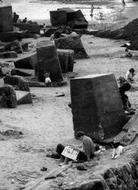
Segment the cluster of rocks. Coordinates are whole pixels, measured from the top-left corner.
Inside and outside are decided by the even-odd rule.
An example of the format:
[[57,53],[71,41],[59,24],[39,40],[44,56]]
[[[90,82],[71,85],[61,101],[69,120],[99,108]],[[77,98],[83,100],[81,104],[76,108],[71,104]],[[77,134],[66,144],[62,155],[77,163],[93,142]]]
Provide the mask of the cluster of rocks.
[[[44,27],[33,22],[27,21],[27,17],[21,22],[18,21],[19,15],[12,13],[12,6],[2,4],[0,7],[0,13],[1,17],[0,24],[1,28],[0,29],[0,78],[4,81],[4,85],[0,87],[0,102],[1,107],[9,107],[13,108],[22,103],[32,103],[30,91],[29,87],[34,86],[45,87],[45,73],[49,73],[52,82],[52,86],[61,86],[65,82],[62,73],[73,72],[74,62],[75,64],[74,58],[87,58],[88,56],[84,48],[79,35],[73,36],[68,35],[54,40],[55,41],[37,39],[41,37],[41,30],[45,31],[42,36],[46,36],[47,32]],[[74,14],[83,17],[82,13],[77,13],[72,10],[72,14]],[[33,39],[27,40],[28,37],[33,37]]]

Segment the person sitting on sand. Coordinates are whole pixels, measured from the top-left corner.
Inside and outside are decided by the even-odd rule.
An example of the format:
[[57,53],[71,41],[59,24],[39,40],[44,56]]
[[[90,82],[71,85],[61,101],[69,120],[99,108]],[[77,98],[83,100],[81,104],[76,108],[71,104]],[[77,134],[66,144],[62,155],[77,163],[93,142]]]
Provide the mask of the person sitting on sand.
[[94,144],[91,138],[85,135],[86,134],[82,131],[77,132],[77,136],[76,134],[77,139],[81,141],[82,143],[83,148],[83,152],[88,161],[92,158],[94,157],[94,153],[95,147],[94,149]]
[[134,68],[130,68],[127,72],[126,75],[126,79],[130,84],[134,82],[135,70]]
[[45,85],[47,86],[51,86],[51,82],[52,82],[50,78],[50,73],[46,72],[44,75],[45,79]]
[[126,52],[125,57],[131,58],[132,57],[132,53],[127,49],[129,48],[126,48],[125,51]]

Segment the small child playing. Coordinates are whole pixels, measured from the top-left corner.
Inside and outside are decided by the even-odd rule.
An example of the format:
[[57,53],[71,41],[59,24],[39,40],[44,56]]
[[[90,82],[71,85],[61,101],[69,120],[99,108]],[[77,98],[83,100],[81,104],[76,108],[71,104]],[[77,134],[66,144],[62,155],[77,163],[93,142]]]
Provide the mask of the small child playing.
[[47,87],[51,86],[51,82],[52,82],[50,78],[50,73],[45,72],[47,73],[44,74],[45,80],[45,84]]

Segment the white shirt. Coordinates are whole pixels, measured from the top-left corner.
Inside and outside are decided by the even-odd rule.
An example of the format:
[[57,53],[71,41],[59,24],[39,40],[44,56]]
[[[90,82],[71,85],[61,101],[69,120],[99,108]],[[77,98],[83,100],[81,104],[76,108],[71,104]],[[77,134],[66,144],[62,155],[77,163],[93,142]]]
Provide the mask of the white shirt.
[[127,71],[126,76],[126,80],[129,82],[133,82],[134,78],[133,77],[135,76],[131,75],[133,74],[129,72],[131,71]]
[[46,77],[45,80],[46,85],[47,83],[51,83],[51,81],[50,77]]

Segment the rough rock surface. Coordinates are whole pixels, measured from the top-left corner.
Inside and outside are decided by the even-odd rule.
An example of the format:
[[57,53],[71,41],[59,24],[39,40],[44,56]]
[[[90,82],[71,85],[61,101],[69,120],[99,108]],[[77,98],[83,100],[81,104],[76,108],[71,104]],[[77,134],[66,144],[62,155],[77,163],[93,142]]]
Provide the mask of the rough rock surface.
[[6,75],[4,78],[4,82],[7,84],[14,85],[18,87],[20,91],[21,90],[26,91],[30,91],[28,82],[22,77],[21,76],[13,75],[15,76]]
[[15,108],[17,105],[17,100],[15,92],[13,88],[11,87],[13,86],[8,85],[4,85],[6,86],[0,87],[0,107],[2,107]]
[[88,58],[88,56],[84,48],[80,38],[81,37],[78,36],[74,37],[63,37],[55,40],[55,44],[57,48],[62,49],[70,49],[74,50],[74,58],[79,59],[84,58]]

